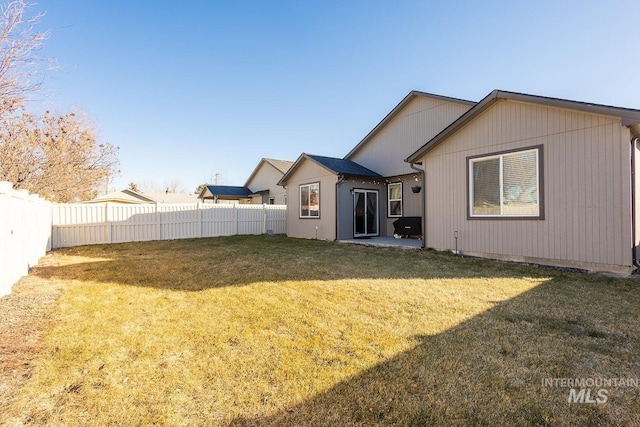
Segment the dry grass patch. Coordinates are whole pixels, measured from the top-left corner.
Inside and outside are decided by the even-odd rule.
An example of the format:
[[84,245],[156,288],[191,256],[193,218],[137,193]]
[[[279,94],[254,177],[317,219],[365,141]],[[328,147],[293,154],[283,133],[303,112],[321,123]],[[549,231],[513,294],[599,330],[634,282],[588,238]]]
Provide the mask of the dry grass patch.
[[42,265],[29,277],[44,286],[65,290],[57,302],[55,327],[46,333],[44,347],[29,379],[1,417],[0,421],[56,425],[328,425],[577,424],[629,424],[640,421],[637,410],[640,390],[633,388],[612,390],[605,405],[567,404],[568,389],[543,387],[543,377],[639,377],[640,293],[637,282],[458,258],[449,254],[373,248],[260,236],[224,238],[85,247],[53,252],[57,265]]

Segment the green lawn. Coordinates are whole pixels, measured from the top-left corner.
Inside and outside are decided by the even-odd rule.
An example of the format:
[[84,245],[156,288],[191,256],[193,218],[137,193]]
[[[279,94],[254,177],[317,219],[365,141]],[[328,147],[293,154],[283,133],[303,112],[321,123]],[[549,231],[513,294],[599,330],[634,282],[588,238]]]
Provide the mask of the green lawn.
[[570,387],[544,385],[545,378],[610,379],[640,379],[640,283],[632,279],[620,279],[464,258],[447,253],[377,248],[266,236],[235,237],[81,247],[56,251],[46,257],[28,278],[41,286],[62,289],[53,309],[54,322],[45,333],[43,347],[25,384],[0,410],[0,423],[46,425],[499,425],[640,425],[640,386],[592,387],[591,398],[604,388],[605,403],[569,403]]

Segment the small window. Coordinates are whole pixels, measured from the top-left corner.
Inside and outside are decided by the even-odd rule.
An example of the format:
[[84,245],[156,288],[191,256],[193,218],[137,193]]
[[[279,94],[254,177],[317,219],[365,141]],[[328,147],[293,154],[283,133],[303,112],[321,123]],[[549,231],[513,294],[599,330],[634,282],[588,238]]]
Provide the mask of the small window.
[[268,202],[269,205],[274,205],[275,203],[275,197],[269,197]]
[[319,205],[319,183],[311,183],[313,184],[300,185],[300,218],[317,218],[320,216],[319,213],[320,206]]
[[400,182],[398,183],[394,183],[388,184],[388,217],[402,217],[402,183]]
[[542,147],[519,151],[501,153],[468,159],[468,166],[469,180],[468,184],[469,196],[469,217],[474,218],[507,217],[537,218],[542,219],[541,180],[540,154]]

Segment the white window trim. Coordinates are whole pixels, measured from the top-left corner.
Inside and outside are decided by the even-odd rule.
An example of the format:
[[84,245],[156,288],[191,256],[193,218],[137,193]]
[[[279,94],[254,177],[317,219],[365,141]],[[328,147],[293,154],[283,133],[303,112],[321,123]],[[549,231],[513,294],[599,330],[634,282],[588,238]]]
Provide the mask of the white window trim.
[[[306,219],[320,219],[320,182],[313,182],[315,183],[301,184],[299,187],[299,218]],[[311,200],[311,186],[317,186],[318,190],[318,211],[317,215],[311,215],[311,210],[309,205],[309,215],[302,215],[302,190],[304,187],[308,188],[309,196],[309,203]]]
[[[402,217],[403,213],[403,182],[395,182],[387,184],[387,216],[391,218],[395,218]],[[391,186],[400,185],[400,199],[391,199],[390,195],[391,191]],[[391,201],[400,201],[400,215],[391,214]]]
[[[530,148],[525,148],[521,150],[514,150],[481,156],[468,158],[468,167],[467,171],[468,175],[468,218],[473,219],[492,219],[490,218],[503,219],[509,218],[516,219],[544,219],[541,183],[541,176],[542,172],[541,163],[542,146]],[[536,181],[537,213],[534,215],[516,215],[512,214],[504,215],[503,168],[503,158],[510,155],[527,153],[528,152],[536,152]],[[500,159],[499,172],[500,214],[473,214],[474,186],[474,181],[473,167],[474,163],[495,159]]]

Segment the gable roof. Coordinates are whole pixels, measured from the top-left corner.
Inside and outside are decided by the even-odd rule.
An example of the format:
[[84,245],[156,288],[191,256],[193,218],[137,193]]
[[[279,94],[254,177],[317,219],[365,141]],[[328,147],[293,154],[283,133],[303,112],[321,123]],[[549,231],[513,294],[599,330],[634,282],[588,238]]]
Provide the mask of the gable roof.
[[461,104],[470,107],[474,106],[476,103],[472,101],[465,100],[454,98],[418,91],[413,90],[392,110],[344,157],[344,159],[349,159],[364,146],[383,128],[408,104],[416,97],[425,97],[447,102],[451,102]]
[[271,165],[278,170],[283,173],[283,174],[287,172],[294,162],[292,161],[274,159],[264,158],[263,160]]
[[640,110],[589,103],[562,99],[539,96],[499,90],[494,90],[488,95],[437,135],[406,159],[404,160],[409,163],[415,163],[425,154],[436,146],[441,142],[453,134],[499,100],[511,100],[537,104],[560,108],[571,109],[591,113],[620,117],[622,122],[622,126],[632,126],[640,124]]
[[207,189],[213,197],[250,197],[253,192],[246,187],[242,186],[211,185],[207,185],[201,192],[198,197],[203,198],[203,194]]
[[270,165],[283,174],[287,172],[294,162],[290,161],[274,159],[266,158],[262,158],[251,174],[245,182],[245,186],[247,186],[255,176],[262,165],[266,163]]
[[300,156],[278,183],[278,185],[285,185],[290,176],[299,166],[303,160],[307,159],[323,167],[336,175],[357,176],[362,177],[379,178],[383,178],[383,176],[373,171],[350,160],[323,156],[312,155],[303,152]]
[[93,199],[83,202],[84,203],[102,203],[106,202],[127,203],[133,204],[142,203],[155,203],[158,201],[150,197],[143,194],[130,189],[124,189],[119,191],[99,196]]

